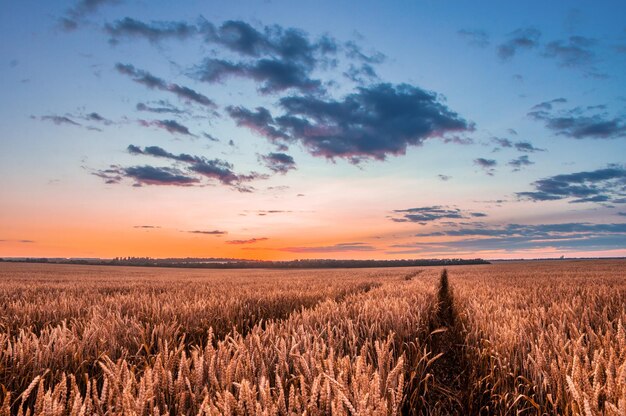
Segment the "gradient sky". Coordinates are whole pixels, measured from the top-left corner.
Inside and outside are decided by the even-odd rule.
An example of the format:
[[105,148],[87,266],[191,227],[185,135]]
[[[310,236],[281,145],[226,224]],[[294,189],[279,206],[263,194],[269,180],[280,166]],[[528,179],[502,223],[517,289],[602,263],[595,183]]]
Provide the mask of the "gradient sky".
[[44,2],[3,0],[0,26],[0,256],[95,257],[136,256],[169,257],[199,256],[268,259],[322,258],[527,258],[561,256],[625,256],[626,246],[626,3],[620,1],[441,2],[437,1],[346,2],[242,1],[225,2],[92,0]]

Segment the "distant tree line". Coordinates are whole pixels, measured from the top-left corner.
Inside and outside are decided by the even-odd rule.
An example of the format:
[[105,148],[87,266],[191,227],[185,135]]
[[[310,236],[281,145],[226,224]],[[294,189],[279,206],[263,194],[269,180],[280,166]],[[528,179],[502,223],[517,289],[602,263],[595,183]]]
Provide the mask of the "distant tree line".
[[94,265],[107,265],[153,267],[199,268],[214,269],[239,269],[262,268],[289,269],[338,268],[401,267],[432,266],[441,266],[479,264],[491,264],[487,261],[479,258],[473,259],[415,259],[393,260],[347,260],[325,259],[304,259],[288,261],[264,261],[223,258],[162,258],[158,259],[147,257],[117,257],[113,259],[90,259],[38,258],[5,258],[3,261],[37,263],[75,264]]

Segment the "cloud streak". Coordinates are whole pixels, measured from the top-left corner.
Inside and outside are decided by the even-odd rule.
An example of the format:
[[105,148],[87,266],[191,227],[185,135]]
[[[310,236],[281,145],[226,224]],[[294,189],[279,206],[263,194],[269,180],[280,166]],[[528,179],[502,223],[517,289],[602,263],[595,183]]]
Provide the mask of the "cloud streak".
[[606,168],[593,171],[585,171],[568,174],[562,174],[541,179],[532,183],[534,191],[516,193],[518,198],[536,201],[567,200],[571,203],[592,202],[626,203],[626,169],[619,165],[610,165]]
[[393,210],[394,216],[390,217],[393,222],[409,222],[418,223],[424,225],[428,223],[445,219],[467,219],[472,218],[485,217],[486,213],[476,212],[465,212],[458,208],[454,207],[437,205],[431,206],[403,209],[401,210]]
[[135,82],[145,86],[151,89],[155,89],[169,92],[175,95],[180,99],[186,102],[192,102],[213,109],[217,108],[217,105],[210,99],[204,95],[190,88],[173,83],[168,83],[164,80],[146,71],[137,69],[133,65],[118,63],[114,66],[118,72],[131,78]]

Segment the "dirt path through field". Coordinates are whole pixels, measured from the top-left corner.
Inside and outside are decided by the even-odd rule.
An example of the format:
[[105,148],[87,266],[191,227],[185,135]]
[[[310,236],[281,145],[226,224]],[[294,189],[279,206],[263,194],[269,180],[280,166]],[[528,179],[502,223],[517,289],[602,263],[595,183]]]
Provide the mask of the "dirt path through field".
[[468,377],[467,364],[464,348],[464,339],[454,302],[453,294],[449,285],[447,272],[444,268],[440,278],[437,291],[437,301],[430,314],[429,323],[430,335],[426,343],[431,352],[430,358],[434,360],[427,370],[432,374],[432,382],[425,396],[420,409],[412,408],[403,408],[403,414],[412,415],[426,414],[431,415],[467,415],[469,410],[467,405]]

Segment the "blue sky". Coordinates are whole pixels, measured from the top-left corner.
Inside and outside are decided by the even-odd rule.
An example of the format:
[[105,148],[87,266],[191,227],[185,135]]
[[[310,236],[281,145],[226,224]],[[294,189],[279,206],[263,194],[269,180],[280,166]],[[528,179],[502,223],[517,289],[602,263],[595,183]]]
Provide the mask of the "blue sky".
[[65,2],[4,2],[1,16],[0,109],[0,256],[89,256],[146,255],[158,257],[191,255],[283,259],[306,257],[363,258],[454,257],[508,258],[571,255],[626,255],[626,27],[624,2],[358,2],[192,2],[86,0]]

